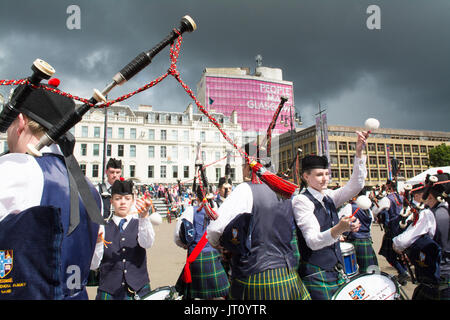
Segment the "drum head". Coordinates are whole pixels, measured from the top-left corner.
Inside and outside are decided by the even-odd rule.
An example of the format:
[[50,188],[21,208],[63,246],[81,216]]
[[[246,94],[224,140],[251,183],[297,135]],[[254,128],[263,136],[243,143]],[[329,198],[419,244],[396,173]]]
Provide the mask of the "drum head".
[[143,300],[174,300],[175,289],[173,287],[167,286],[163,286],[165,287],[160,287],[152,291],[144,297],[140,298]]
[[342,253],[353,252],[351,251],[355,252],[353,244],[346,242],[340,242],[340,248]]
[[362,274],[357,276],[347,283],[341,286],[335,294],[333,295],[332,300],[396,300],[399,294],[399,289],[394,281],[393,282],[387,274],[383,273],[377,274]]

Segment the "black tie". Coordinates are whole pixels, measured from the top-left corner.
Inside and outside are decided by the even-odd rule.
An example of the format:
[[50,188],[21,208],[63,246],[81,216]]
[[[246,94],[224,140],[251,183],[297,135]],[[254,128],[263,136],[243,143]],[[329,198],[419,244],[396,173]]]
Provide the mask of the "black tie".
[[124,230],[123,226],[124,224],[127,220],[125,218],[121,219],[121,220],[119,224],[119,228],[120,232],[123,232]]
[[332,199],[327,196],[324,196],[323,201],[324,205],[326,210],[330,216],[331,218],[332,214],[332,206],[333,202]]

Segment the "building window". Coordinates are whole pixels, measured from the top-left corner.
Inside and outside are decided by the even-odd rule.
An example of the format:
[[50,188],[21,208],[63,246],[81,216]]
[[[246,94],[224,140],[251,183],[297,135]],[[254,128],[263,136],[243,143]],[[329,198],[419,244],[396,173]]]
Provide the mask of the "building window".
[[153,165],[149,165],[148,168],[148,178],[153,178],[154,176],[154,167]]
[[406,178],[410,178],[414,177],[414,173],[413,170],[407,170],[406,173]]
[[165,130],[161,130],[161,139],[159,139],[164,141],[167,140],[167,131]]
[[384,157],[379,157],[378,160],[378,164],[384,166],[386,165],[386,158]]
[[124,155],[124,145],[118,145],[118,157],[123,157]]
[[148,146],[148,158],[154,158],[155,156],[155,151],[154,146]]
[[368,146],[368,151],[375,151],[376,149],[376,144],[374,143],[369,143]]
[[401,153],[402,151],[402,145],[400,145],[396,144],[395,147],[395,152],[397,152]]
[[410,166],[412,165],[412,159],[410,158],[405,158],[405,165]]
[[339,142],[339,150],[344,151],[348,150],[347,149],[347,143],[345,142]]
[[189,160],[190,156],[189,155],[189,147],[183,147],[183,154],[184,160]]
[[148,132],[148,140],[155,140],[155,130],[153,129],[149,129]]
[[135,177],[135,165],[130,165],[129,167],[130,173],[130,177]]
[[160,177],[162,178],[166,178],[166,165],[165,167],[164,165],[160,167]]
[[160,149],[160,157],[163,158],[167,158],[167,147],[165,146],[161,146]]
[[406,153],[410,153],[411,151],[411,146],[409,145],[404,145],[404,152]]
[[184,130],[183,133],[183,141],[187,141],[185,142],[189,141],[189,132],[188,130]]
[[334,141],[330,141],[329,144],[329,150],[332,151],[336,151],[336,142]]
[[377,151],[379,152],[383,152],[385,151],[385,147],[384,144],[377,144]]
[[93,164],[92,169],[92,177],[98,177],[99,173],[99,165],[97,164]]
[[86,156],[87,154],[87,144],[81,144],[81,154],[82,156]]
[[348,160],[347,156],[340,156],[340,164],[346,165],[348,164]]
[[221,168],[215,168],[215,173],[216,181],[220,181],[219,180],[221,176]]
[[420,162],[420,158],[414,158],[413,160],[414,166],[420,166],[421,165]]
[[349,150],[351,151],[355,151],[356,149],[356,143],[354,142],[349,142]]
[[428,158],[422,158],[422,165],[424,166],[428,166]]
[[172,174],[173,178],[178,178],[178,166],[172,166]]
[[183,169],[184,178],[189,178],[189,166],[184,166]]
[[98,126],[94,127],[94,137],[96,138],[100,138],[100,127],[96,127]]
[[336,164],[334,165],[338,164],[338,157],[333,155],[331,157],[330,155],[330,160],[331,164]]
[[108,139],[112,138],[112,127],[107,127],[107,137]]
[[419,146],[417,145],[412,145],[412,152],[415,153],[419,153]]
[[220,151],[216,151],[215,154],[215,159],[217,162],[220,158]]
[[178,147],[176,146],[172,146],[172,159],[178,159]]
[[206,142],[206,132],[202,131],[200,133],[200,141],[202,142]]
[[205,151],[201,151],[201,158],[203,162],[206,162],[206,152]]
[[86,176],[86,164],[80,164],[80,168],[84,176],[85,174]]
[[371,170],[370,173],[370,177],[373,179],[378,179],[378,172],[375,170]]
[[99,156],[99,144],[93,144],[93,156]]
[[339,179],[339,170],[335,169],[332,169],[331,172],[331,178],[334,179]]
[[82,137],[88,137],[88,126],[82,126]]
[[173,141],[177,141],[178,139],[178,132],[179,131],[175,130],[170,131],[172,132],[172,139]]
[[112,147],[109,143],[107,146],[107,150],[106,155],[107,157],[111,157],[112,151]]
[[382,179],[386,179],[387,177],[387,171],[385,170],[380,170],[380,178]]
[[377,157],[375,156],[370,156],[369,159],[369,164],[372,165],[377,165]]
[[123,128],[118,128],[118,138],[120,139],[124,139],[125,137],[125,133],[124,135],[125,129]]
[[219,143],[220,141],[220,132],[215,132],[214,139],[216,143]]
[[232,181],[235,181],[236,179],[235,168],[231,168],[230,171],[230,177]]
[[349,178],[349,170],[346,169],[342,169],[341,172],[341,178],[345,179]]
[[136,128],[130,128],[130,139],[136,139]]
[[136,157],[136,145],[130,145],[130,157]]
[[421,145],[420,148],[420,152],[422,153],[426,153],[427,151],[426,146]]

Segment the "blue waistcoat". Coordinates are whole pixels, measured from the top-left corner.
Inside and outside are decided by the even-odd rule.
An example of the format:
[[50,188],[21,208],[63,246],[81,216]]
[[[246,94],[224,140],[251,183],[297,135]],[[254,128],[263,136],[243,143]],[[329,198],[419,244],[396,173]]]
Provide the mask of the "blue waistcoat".
[[[199,211],[197,206],[192,207],[194,211],[193,218],[193,223],[190,228],[193,228],[193,240],[189,242],[188,247],[188,254],[190,254],[196,246],[202,237],[205,232],[208,225],[209,225],[210,219],[206,215],[204,208]],[[208,241],[202,251],[203,252],[217,251],[210,245]]]
[[237,217],[226,228],[225,234],[233,234],[234,222],[241,223],[245,220],[244,224],[249,224],[246,227],[238,226],[239,232],[248,231],[244,241],[247,242],[245,251],[238,254],[233,254],[232,273],[233,277],[245,277],[271,269],[284,268],[293,269],[296,263],[294,255],[294,249],[291,244],[293,233],[295,226],[291,200],[287,200],[279,199],[275,193],[265,184],[253,184],[249,183],[253,197],[253,205],[251,213],[245,213]]
[[131,219],[123,232],[121,233],[118,226],[111,219],[105,226],[105,240],[111,242],[104,250],[103,258],[100,265],[100,269],[99,289],[113,295],[122,288],[124,282],[135,291],[137,291],[150,282],[147,269],[147,261],[146,250],[140,246],[137,239],[139,219]]
[[[14,290],[5,298],[18,299],[88,299],[85,287],[87,283],[91,261],[95,247],[99,226],[90,221],[84,206],[80,200],[79,207],[80,223],[71,234],[67,235],[70,216],[70,198],[68,174],[62,157],[54,154],[45,154],[41,157],[35,158],[43,173],[44,180],[42,196],[40,206],[30,208],[18,214],[10,214],[0,223],[1,233],[8,233],[7,237],[0,236],[0,250],[5,248],[13,251],[11,276],[15,280],[27,284],[18,290]],[[91,190],[100,208],[100,197],[94,187],[90,184]],[[21,237],[20,241],[17,236]]]
[[[313,265],[318,266],[323,269],[329,271],[334,271],[334,268],[338,262],[343,263],[339,242],[337,241],[331,245],[318,250],[311,250],[306,243],[301,231],[298,228],[298,241],[300,254],[302,260]],[[315,207],[314,214],[320,226],[320,232],[323,232],[331,228],[339,222],[336,208],[333,203],[331,210],[333,214],[330,216],[322,204],[306,189],[304,195],[312,201]]]
[[[355,217],[359,220],[361,225],[358,231],[359,232],[350,232],[348,236],[349,239],[366,239],[370,238],[370,232],[372,221],[372,217],[369,211],[358,208],[360,209],[356,212]],[[357,205],[354,203],[352,203],[352,214],[358,209]]]

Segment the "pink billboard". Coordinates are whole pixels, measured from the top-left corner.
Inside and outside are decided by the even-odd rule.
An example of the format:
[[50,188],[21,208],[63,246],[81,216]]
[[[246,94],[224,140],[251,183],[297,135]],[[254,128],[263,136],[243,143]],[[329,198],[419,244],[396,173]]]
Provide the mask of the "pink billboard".
[[[206,103],[208,110],[212,109],[229,117],[233,110],[236,110],[238,117],[238,121],[242,126],[243,131],[259,132],[265,134],[279,104],[281,96],[285,96],[289,99],[285,104],[278,118],[273,134],[280,134],[290,130],[290,120],[287,127],[279,122],[284,118],[290,119],[290,108],[294,104],[293,97],[293,87],[290,85],[273,82],[249,79],[218,77],[206,76]],[[294,108],[291,116],[295,114]]]

